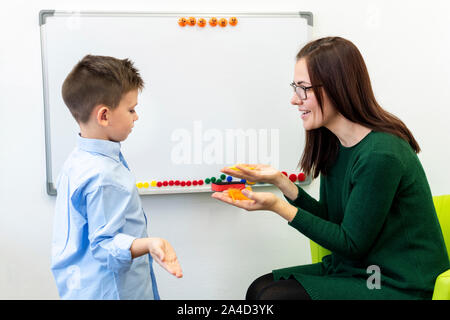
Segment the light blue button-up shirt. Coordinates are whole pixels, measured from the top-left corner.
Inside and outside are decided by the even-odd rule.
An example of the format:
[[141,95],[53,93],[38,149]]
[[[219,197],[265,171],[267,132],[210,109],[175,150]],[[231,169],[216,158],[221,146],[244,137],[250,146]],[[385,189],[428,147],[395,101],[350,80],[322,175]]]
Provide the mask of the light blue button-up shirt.
[[147,237],[147,219],[142,207],[135,181],[120,150],[120,143],[105,140],[89,139],[79,136],[77,146],[67,159],[58,178],[52,247],[52,256],[51,267],[61,298],[66,299],[159,299],[158,292],[150,255],[144,255],[132,260],[130,248],[134,239]]

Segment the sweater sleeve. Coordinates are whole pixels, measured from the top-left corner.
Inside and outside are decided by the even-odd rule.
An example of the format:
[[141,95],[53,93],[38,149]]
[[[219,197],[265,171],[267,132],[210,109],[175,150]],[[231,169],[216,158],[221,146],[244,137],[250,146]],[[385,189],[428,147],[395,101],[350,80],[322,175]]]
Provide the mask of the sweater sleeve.
[[320,187],[320,197],[318,201],[313,198],[305,191],[301,187],[297,185],[298,190],[298,194],[297,199],[291,200],[285,196],[285,199],[292,205],[300,208],[310,213],[323,219],[327,219],[328,215],[327,215],[326,192],[325,183],[322,182],[323,179],[321,175],[320,182],[321,180]]
[[398,159],[390,155],[375,153],[360,159],[356,162],[351,173],[352,188],[344,210],[344,216],[342,222],[338,224],[325,220],[306,210],[299,209],[295,217],[289,224],[318,244],[336,253],[351,259],[358,259],[366,254],[378,235],[381,229],[392,204],[403,173],[403,166]]

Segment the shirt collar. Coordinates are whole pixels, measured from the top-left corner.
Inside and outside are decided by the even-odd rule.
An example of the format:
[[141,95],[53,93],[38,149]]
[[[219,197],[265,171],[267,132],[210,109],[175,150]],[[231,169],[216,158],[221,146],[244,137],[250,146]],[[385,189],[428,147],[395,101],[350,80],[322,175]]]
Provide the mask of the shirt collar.
[[115,142],[107,140],[98,139],[84,138],[79,134],[78,135],[77,144],[79,148],[85,151],[92,153],[98,153],[104,155],[113,159],[120,162],[120,150],[121,146],[120,142]]

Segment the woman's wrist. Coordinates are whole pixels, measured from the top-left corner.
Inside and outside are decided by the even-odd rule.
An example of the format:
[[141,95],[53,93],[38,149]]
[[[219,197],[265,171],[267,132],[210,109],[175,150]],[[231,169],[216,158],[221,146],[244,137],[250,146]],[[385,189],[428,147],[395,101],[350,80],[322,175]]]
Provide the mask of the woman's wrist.
[[298,189],[296,185],[286,176],[280,172],[281,176],[277,178],[276,183],[273,184],[289,199],[293,201],[294,200],[298,197]]
[[298,209],[287,202],[279,198],[277,198],[277,200],[273,206],[271,210],[272,211],[276,213],[285,219],[289,222],[291,222],[295,217],[297,213]]
[[[278,171],[277,175],[273,182],[271,183],[279,189],[285,184],[285,178],[288,178],[280,171]],[[290,181],[289,178],[288,180]]]

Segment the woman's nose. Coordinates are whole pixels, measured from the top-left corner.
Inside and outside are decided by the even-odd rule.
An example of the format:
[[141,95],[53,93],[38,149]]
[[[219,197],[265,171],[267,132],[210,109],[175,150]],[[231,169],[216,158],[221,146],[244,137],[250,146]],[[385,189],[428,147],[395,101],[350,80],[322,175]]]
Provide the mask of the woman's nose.
[[296,93],[294,93],[291,99],[291,104],[294,105],[299,105],[303,103],[301,99],[300,99]]

